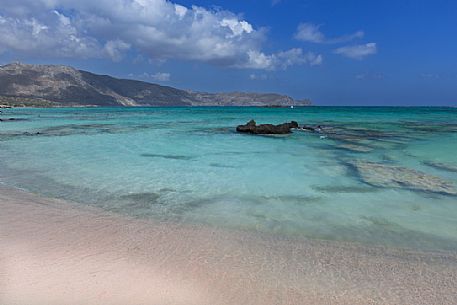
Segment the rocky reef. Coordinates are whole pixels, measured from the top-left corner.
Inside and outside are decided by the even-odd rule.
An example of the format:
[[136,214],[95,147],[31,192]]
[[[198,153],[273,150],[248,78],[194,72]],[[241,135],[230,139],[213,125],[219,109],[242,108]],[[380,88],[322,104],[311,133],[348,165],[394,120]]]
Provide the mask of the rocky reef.
[[457,190],[451,182],[446,181],[441,178],[418,171],[404,167],[367,161],[356,161],[349,163],[355,168],[362,180],[366,183],[377,187],[390,188],[399,188],[420,191],[438,193],[449,195],[457,195]]
[[424,161],[423,164],[437,169],[446,171],[450,172],[454,172],[457,173],[457,165],[446,163],[430,161]]
[[367,153],[372,151],[373,149],[367,146],[360,145],[348,143],[346,144],[341,144],[336,146],[337,148],[342,149],[353,152],[362,153]]

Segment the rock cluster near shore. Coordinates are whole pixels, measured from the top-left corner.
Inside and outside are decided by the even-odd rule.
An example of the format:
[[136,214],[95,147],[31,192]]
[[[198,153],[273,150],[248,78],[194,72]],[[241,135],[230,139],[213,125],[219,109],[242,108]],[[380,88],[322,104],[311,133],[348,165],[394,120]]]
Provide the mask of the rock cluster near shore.
[[[375,187],[395,189],[404,189],[412,191],[425,192],[454,196],[457,196],[457,189],[454,183],[443,178],[413,169],[408,168],[394,164],[364,160],[358,160],[354,161],[343,161],[347,166],[355,171],[360,179],[365,183]],[[315,127],[305,125],[301,127],[294,121],[277,125],[269,124],[261,124],[257,125],[255,121],[251,120],[246,124],[237,126],[237,132],[255,134],[290,134],[292,129],[325,134],[321,135],[321,139],[328,138],[333,141],[333,148],[344,150],[354,153],[368,153],[380,147],[384,149],[383,145],[386,139],[392,138],[392,134],[355,127],[348,129],[335,128],[331,126],[324,126],[318,125]],[[457,172],[457,167],[453,164],[429,161],[424,161],[423,164],[442,171],[453,172]],[[381,144],[371,142],[376,139],[382,139]],[[394,143],[398,143],[393,139]],[[367,140],[372,141],[367,143]]]
[[277,125],[269,124],[263,124],[257,125],[255,121],[251,119],[246,125],[240,125],[236,127],[237,132],[256,134],[286,134],[291,133],[291,129],[300,127],[296,121],[292,121],[289,123],[285,123]]

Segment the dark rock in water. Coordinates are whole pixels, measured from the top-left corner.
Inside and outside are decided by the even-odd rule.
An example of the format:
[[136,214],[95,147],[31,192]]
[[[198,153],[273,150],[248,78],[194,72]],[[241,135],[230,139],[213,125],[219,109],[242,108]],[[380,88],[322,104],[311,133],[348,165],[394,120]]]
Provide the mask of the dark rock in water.
[[298,128],[298,122],[292,121],[289,123],[285,123],[277,125],[269,124],[263,124],[257,125],[255,121],[251,120],[246,124],[237,126],[237,132],[241,132],[255,134],[286,134],[290,133],[292,128]]
[[304,125],[302,128],[304,130],[308,130],[313,132],[317,130],[313,127]]
[[0,119],[0,122],[11,121],[25,121],[28,119],[20,118],[9,118],[7,119]]
[[284,105],[266,105],[261,107],[265,108],[287,108],[290,106]]
[[291,129],[292,128],[298,128],[299,126],[297,122],[295,121],[290,121],[292,122],[288,123]]
[[256,122],[254,120],[250,120],[247,124],[243,125],[239,125],[236,130],[239,132],[251,132],[256,126]]

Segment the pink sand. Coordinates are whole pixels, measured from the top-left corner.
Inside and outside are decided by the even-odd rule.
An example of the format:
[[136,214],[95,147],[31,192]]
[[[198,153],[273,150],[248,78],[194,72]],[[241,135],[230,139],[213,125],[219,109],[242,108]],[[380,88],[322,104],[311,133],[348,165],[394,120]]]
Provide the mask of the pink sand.
[[284,239],[244,232],[225,231],[206,227],[148,222],[123,217],[61,201],[44,198],[16,190],[0,188],[0,305],[70,305],[75,304],[150,305],[181,304],[185,305],[254,304],[264,305],[295,304],[361,304],[436,305],[457,304],[457,252],[422,252],[361,246],[347,243],[314,241],[303,239]]

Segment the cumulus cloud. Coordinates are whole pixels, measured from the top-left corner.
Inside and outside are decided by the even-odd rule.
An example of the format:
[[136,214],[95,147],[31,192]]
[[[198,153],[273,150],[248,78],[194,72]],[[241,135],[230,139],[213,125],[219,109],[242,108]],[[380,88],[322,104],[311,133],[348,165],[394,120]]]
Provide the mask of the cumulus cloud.
[[321,43],[325,41],[325,37],[324,34],[319,30],[320,26],[318,25],[313,24],[309,23],[302,23],[298,26],[297,31],[294,37],[298,40],[317,43]]
[[119,61],[122,57],[122,55],[124,51],[129,49],[130,48],[130,44],[129,44],[117,39],[113,41],[111,40],[105,43],[104,49],[107,55],[114,61]]
[[120,61],[128,49],[156,61],[175,59],[197,61],[232,67],[260,69],[272,69],[288,67],[294,64],[315,64],[322,60],[321,56],[294,49],[274,54],[266,54],[261,50],[266,37],[266,30],[262,28],[254,28],[252,24],[230,11],[215,9],[208,9],[197,6],[187,7],[165,0],[81,0],[77,1],[65,0],[2,0],[0,11],[0,50],[29,54],[34,56],[96,58],[108,57],[115,61]]
[[377,44],[375,43],[368,43],[366,44],[357,45],[351,46],[347,46],[339,48],[335,50],[334,49],[334,53],[342,55],[349,58],[356,59],[362,59],[369,55],[376,54],[377,52]]
[[321,25],[317,25],[312,23],[301,23],[298,27],[294,37],[298,40],[307,42],[318,43],[342,43],[354,40],[354,39],[363,38],[365,33],[362,31],[358,31],[354,33],[332,38],[328,38],[322,33],[320,29]]
[[41,56],[50,54],[64,57],[75,56],[84,58],[96,56],[101,47],[98,41],[92,37],[83,35],[73,26],[68,18],[55,11],[50,11],[47,15],[45,20],[32,16],[24,16],[20,17],[0,15],[0,49],[37,55]]

